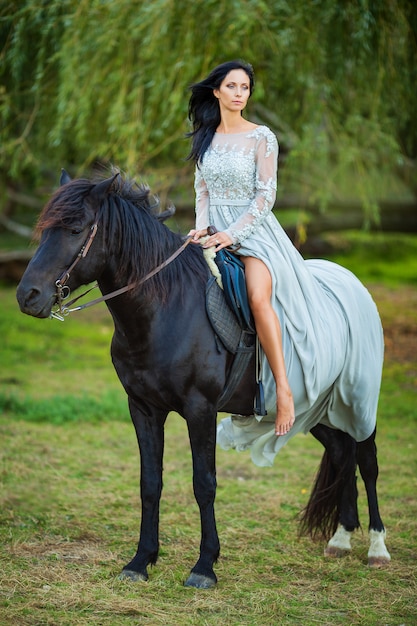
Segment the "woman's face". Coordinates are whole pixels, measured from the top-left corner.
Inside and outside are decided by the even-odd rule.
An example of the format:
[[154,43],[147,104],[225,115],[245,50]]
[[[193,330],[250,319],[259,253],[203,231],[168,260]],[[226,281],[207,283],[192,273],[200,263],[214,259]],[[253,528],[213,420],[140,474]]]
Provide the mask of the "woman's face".
[[219,99],[220,111],[224,110],[232,112],[237,111],[243,111],[246,105],[250,95],[250,81],[249,77],[243,69],[236,69],[229,72],[224,79],[218,89],[213,90],[214,96]]

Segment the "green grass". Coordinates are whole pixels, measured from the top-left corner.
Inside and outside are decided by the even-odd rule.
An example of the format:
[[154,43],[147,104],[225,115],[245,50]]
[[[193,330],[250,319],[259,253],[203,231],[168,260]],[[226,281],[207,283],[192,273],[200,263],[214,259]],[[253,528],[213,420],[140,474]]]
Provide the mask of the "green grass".
[[[364,531],[355,534],[352,555],[340,560],[324,559],[323,544],[298,537],[297,514],[306,503],[323,448],[311,437],[297,436],[279,454],[273,468],[256,468],[245,453],[217,451],[218,485],[216,508],[222,555],[216,567],[219,585],[209,592],[183,588],[182,584],[197,558],[199,542],[199,516],[192,489],[190,453],[185,424],[177,414],[170,414],[167,425],[163,497],[161,507],[161,556],[147,584],[131,584],[116,577],[135,552],[140,522],[139,487],[139,457],[134,432],[129,420],[125,395],[110,363],[109,348],[113,325],[105,307],[97,307],[75,314],[64,322],[32,319],[18,312],[13,287],[1,290],[0,409],[0,626],[65,626],[198,625],[265,626],[288,625],[411,626],[417,623],[416,542],[417,495],[416,428],[417,424],[416,287],[408,284],[408,268],[387,286],[372,279],[368,285],[378,305],[386,332],[387,354],[380,403],[378,434],[380,510],[388,530],[387,545],[393,559],[389,568],[371,571],[367,565],[367,509],[363,485],[358,479],[360,515]],[[362,267],[362,276],[374,276],[371,264]],[[403,260],[404,266],[415,262],[412,255]],[[346,255],[344,265],[357,263]]]
[[[186,589],[181,585],[197,557],[199,540],[198,511],[192,495],[190,454],[184,422],[175,414],[168,418],[161,523],[161,555],[156,567],[151,569],[148,584],[133,584],[117,580],[117,575],[134,553],[139,526],[139,460],[132,426],[119,422],[54,425],[14,421],[12,414],[0,417],[0,431],[3,443],[1,458],[0,561],[0,624],[80,626],[90,624],[110,625],[151,624],[206,625],[345,624],[367,626],[414,624],[417,617],[415,567],[415,520],[417,513],[414,422],[404,418],[401,429],[387,421],[382,410],[379,437],[380,478],[379,489],[382,513],[389,532],[387,544],[394,560],[385,570],[371,570],[366,566],[367,532],[355,535],[352,555],[342,560],[326,560],[322,555],[323,544],[297,537],[296,515],[305,503],[322,450],[311,437],[298,436],[281,452],[273,469],[260,469],[252,465],[246,453],[218,452],[218,491],[216,507],[222,550],[216,569],[219,580],[217,588],[209,592]],[[360,482],[360,515],[365,529],[367,523],[364,490]]]
[[58,424],[74,421],[82,421],[87,420],[97,422],[125,419],[127,403],[120,393],[116,390],[103,393],[99,398],[85,394],[54,396],[50,398],[40,398],[36,399],[20,398],[18,394],[10,393],[0,394],[0,410],[5,413],[10,413],[15,415],[20,419],[33,422],[46,422]]
[[331,256],[332,260],[347,267],[366,283],[382,282],[386,285],[412,284],[417,285],[417,236],[392,233],[385,233],[358,231],[345,231],[341,233],[335,233],[324,236],[334,249],[334,253]]
[[[15,297],[15,288],[2,288],[2,302],[0,318],[0,332],[3,339],[0,356],[1,362],[0,389],[13,391],[22,398],[26,393],[32,398],[50,396],[55,394],[60,397],[86,393],[99,397],[110,389],[119,389],[120,385],[110,361],[110,344],[113,331],[112,318],[103,304],[68,318],[63,322],[49,319],[39,320],[20,313]],[[93,386],[85,376],[85,371],[96,373]]]

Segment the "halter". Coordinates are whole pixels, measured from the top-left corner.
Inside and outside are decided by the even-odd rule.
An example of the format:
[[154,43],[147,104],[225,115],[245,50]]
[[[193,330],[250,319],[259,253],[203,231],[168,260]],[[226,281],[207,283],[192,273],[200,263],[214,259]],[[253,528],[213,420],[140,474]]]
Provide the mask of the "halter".
[[145,282],[168,265],[178,256],[183,252],[192,239],[192,237],[188,237],[181,246],[169,257],[140,280],[129,284],[112,292],[87,303],[70,308],[73,304],[93,290],[98,287],[97,283],[92,287],[83,293],[69,301],[66,305],[62,302],[70,296],[70,288],[66,284],[70,277],[71,272],[82,258],[85,258],[92,244],[98,228],[99,216],[90,229],[89,235],[71,265],[61,275],[55,282],[56,290],[56,300],[57,308],[50,313],[50,318],[58,319],[60,321],[64,321],[66,316],[75,311],[79,311],[115,297],[124,293]]

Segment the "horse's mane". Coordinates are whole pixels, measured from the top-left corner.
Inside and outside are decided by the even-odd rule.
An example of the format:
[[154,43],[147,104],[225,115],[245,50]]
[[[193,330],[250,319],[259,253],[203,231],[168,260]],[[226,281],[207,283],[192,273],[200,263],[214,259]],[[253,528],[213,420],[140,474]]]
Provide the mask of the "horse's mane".
[[[164,261],[184,243],[184,237],[170,230],[162,221],[157,211],[159,202],[151,202],[149,187],[119,174],[114,180],[108,194],[99,206],[93,206],[90,194],[98,181],[92,181],[85,179],[75,179],[60,187],[53,195],[40,214],[36,229],[38,235],[46,229],[55,227],[71,229],[79,225],[84,225],[89,209],[96,215],[100,212],[98,229],[104,228],[109,254],[117,258],[117,271],[116,278],[118,282],[128,284],[138,281]],[[196,278],[206,283],[209,269],[198,246],[189,245],[177,258],[160,272],[140,286],[141,296],[166,300],[173,289],[180,290],[191,286]]]

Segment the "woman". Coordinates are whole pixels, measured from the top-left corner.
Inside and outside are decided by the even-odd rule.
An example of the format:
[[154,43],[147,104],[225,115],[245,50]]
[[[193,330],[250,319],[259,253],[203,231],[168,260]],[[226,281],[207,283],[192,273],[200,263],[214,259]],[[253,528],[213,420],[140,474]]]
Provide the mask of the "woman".
[[196,195],[196,229],[189,232],[195,243],[199,243],[201,238],[207,236],[207,227],[212,223],[219,232],[205,240],[204,247],[215,247],[216,251],[231,245],[240,244],[239,252],[244,262],[249,302],[253,315],[258,336],[275,381],[276,389],[276,406],[275,435],[280,436],[287,434],[293,425],[295,418],[293,394],[287,377],[282,342],[281,325],[272,303],[272,281],[268,260],[274,256],[275,238],[269,235],[271,218],[275,220],[271,211],[275,202],[278,147],[275,135],[266,127],[257,125],[245,119],[242,115],[254,86],[253,67],[240,61],[231,61],[216,67],[204,81],[193,85],[189,106],[189,116],[193,124],[191,157],[196,163],[195,185]]
[[377,310],[368,292],[347,269],[325,260],[303,260],[271,211],[275,201],[278,146],[275,136],[267,127],[255,125],[241,116],[253,89],[254,80],[252,67],[238,60],[217,66],[206,79],[193,85],[189,106],[189,116],[193,124],[191,158],[195,161],[196,229],[191,231],[195,243],[205,236],[209,225],[214,225],[218,232],[203,243],[218,250],[231,244],[239,244],[239,252],[245,263],[248,292],[258,334],[268,361],[261,367],[268,416],[229,416],[218,424],[217,441],[222,448],[250,449],[253,462],[260,466],[271,465],[279,449],[298,432],[306,433],[319,422],[346,432],[357,441],[364,441],[375,429],[384,342]]

